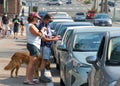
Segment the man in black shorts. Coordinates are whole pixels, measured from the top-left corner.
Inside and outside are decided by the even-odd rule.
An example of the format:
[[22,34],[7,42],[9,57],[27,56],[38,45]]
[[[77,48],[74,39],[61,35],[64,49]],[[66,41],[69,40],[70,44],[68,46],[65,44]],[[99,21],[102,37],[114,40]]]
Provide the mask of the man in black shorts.
[[17,39],[17,38],[19,27],[20,22],[19,21],[18,16],[17,14],[13,20],[14,25],[13,30],[14,34],[14,38]]

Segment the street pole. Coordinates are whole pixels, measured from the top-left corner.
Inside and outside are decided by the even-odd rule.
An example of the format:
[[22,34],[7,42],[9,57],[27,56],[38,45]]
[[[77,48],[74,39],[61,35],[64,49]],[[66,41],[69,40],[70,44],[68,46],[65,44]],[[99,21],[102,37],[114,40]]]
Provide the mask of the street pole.
[[114,8],[113,17],[113,21],[115,21],[116,9],[116,0],[114,0],[114,5],[115,3]]
[[32,8],[32,2],[33,4],[32,0],[31,1],[30,11],[31,13],[33,9]]
[[6,12],[6,0],[4,0],[3,11],[5,14]]

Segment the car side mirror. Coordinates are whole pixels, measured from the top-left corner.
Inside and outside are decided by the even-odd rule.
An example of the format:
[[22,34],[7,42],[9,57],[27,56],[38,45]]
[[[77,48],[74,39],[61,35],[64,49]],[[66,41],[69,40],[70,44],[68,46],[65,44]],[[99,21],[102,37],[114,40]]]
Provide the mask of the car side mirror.
[[66,45],[64,44],[60,45],[59,44],[57,48],[58,50],[67,51]]
[[100,67],[96,64],[97,62],[97,57],[95,56],[88,56],[87,58],[86,56],[86,61],[94,66],[97,71],[99,68]]
[[86,61],[91,64],[95,64],[97,60],[97,57],[95,56],[88,56],[87,58],[86,56]]

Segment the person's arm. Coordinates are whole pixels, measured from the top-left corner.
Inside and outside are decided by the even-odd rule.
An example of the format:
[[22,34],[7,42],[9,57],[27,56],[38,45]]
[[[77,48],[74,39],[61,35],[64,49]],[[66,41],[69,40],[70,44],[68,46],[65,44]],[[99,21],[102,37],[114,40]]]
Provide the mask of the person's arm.
[[41,31],[36,30],[38,29],[34,29],[37,28],[33,25],[31,25],[30,28],[30,32],[35,36],[41,36],[43,41],[47,41],[48,42],[52,41],[56,41],[60,39],[60,36],[57,36],[53,38],[47,38],[43,35],[43,31],[47,28],[43,27],[41,30]]
[[47,38],[44,36],[43,35],[42,40],[46,42],[54,41],[58,41],[60,38],[60,36],[53,37],[51,38]]
[[[30,32],[35,36],[41,36],[42,37],[43,36],[42,32],[39,32],[37,28],[36,30],[36,27],[33,25],[31,25],[30,28]],[[44,29],[44,28],[43,27],[43,29]]]

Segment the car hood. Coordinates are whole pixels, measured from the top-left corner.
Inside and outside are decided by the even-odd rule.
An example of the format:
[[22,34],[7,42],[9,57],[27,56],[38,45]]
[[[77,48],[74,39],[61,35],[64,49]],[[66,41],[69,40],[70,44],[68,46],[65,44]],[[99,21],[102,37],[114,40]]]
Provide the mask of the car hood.
[[87,63],[86,58],[86,57],[91,56],[96,56],[97,52],[73,52],[73,55],[78,61],[86,64],[88,64],[90,63]]
[[110,82],[112,82],[118,80],[120,78],[120,74],[119,69],[120,71],[120,66],[108,66],[110,67],[106,66],[105,69],[104,71],[103,69],[103,72],[107,81]]

